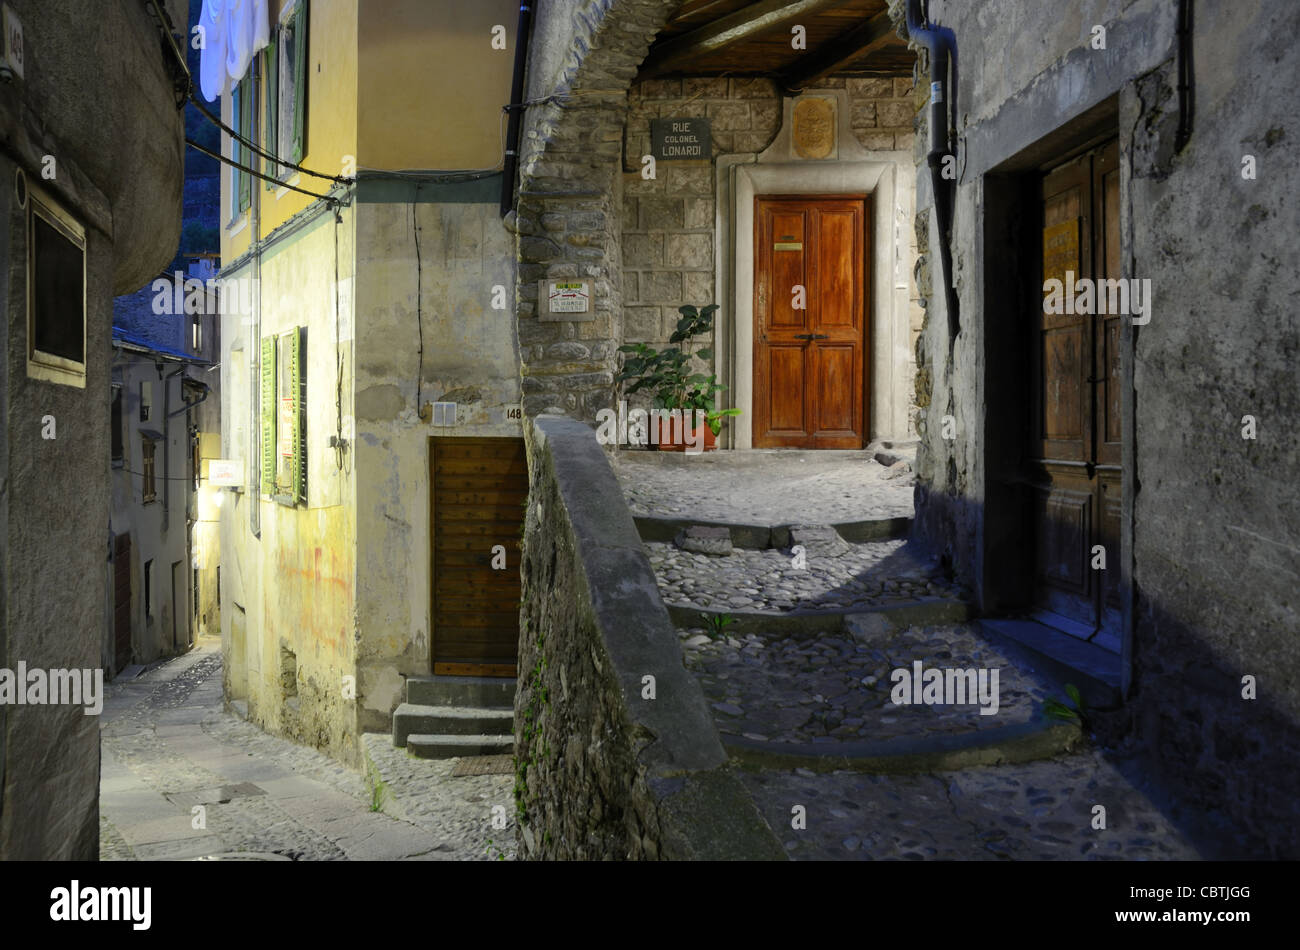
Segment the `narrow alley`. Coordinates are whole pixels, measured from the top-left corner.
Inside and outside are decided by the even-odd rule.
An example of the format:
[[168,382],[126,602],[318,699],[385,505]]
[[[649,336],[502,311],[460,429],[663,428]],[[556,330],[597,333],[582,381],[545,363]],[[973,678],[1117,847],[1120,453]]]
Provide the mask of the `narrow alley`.
[[[203,637],[191,652],[131,676],[121,675],[109,689],[101,719],[102,759],[100,830],[100,860],[479,860],[513,858],[513,818],[508,775],[451,776],[452,762],[413,759],[393,748],[389,736],[367,736],[368,775],[363,775],[310,748],[272,736],[222,709],[220,640]],[[493,831],[494,805],[505,805],[494,814],[501,829]]]

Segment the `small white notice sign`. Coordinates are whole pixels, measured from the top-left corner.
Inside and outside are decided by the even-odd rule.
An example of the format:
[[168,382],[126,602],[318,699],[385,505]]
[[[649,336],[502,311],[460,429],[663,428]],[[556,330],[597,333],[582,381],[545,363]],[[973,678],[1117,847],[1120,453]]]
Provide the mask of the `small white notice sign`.
[[589,310],[590,296],[590,284],[585,281],[557,282],[553,281],[549,283],[548,297],[550,313],[585,313]]
[[240,487],[243,483],[243,467],[242,460],[210,459],[208,463],[208,480],[210,485],[222,487]]

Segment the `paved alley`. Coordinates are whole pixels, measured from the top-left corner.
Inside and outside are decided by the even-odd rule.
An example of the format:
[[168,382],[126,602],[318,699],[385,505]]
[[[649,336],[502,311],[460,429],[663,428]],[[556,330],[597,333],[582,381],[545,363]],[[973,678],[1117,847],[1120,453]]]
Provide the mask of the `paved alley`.
[[364,736],[370,775],[361,775],[318,751],[273,736],[223,710],[220,644],[205,638],[191,652],[109,685],[101,721],[100,860],[465,860],[512,859],[514,848],[512,775],[451,776],[455,761],[414,760],[392,747],[389,736]]
[[[1046,717],[1047,703],[1066,700],[1060,685],[1024,659],[1010,655],[967,620],[970,594],[915,542],[903,540],[912,511],[909,451],[887,447],[879,451],[812,453],[719,453],[691,459],[664,453],[624,453],[613,462],[665,604],[677,626],[684,661],[703,691],[725,746],[751,798],[793,860],[1195,860],[1199,853],[1116,761],[1077,728]],[[895,699],[895,674],[920,668],[987,675],[986,687],[944,699]],[[844,533],[871,539],[854,543]]]

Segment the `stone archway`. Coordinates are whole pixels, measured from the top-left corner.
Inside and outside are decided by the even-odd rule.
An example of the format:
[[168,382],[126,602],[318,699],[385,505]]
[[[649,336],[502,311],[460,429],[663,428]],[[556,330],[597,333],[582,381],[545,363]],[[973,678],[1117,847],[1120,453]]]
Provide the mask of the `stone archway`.
[[[519,194],[516,213],[506,223],[516,234],[517,265],[516,304],[523,410],[529,416],[552,411],[592,422],[598,410],[612,405],[618,346],[622,333],[620,247],[620,158],[629,87],[654,38],[681,0],[563,0],[545,6],[534,35],[534,51],[548,32],[572,37],[559,63],[531,62],[529,102],[520,143]],[[590,280],[590,311],[585,320],[551,320],[539,312],[538,281],[557,278]]]

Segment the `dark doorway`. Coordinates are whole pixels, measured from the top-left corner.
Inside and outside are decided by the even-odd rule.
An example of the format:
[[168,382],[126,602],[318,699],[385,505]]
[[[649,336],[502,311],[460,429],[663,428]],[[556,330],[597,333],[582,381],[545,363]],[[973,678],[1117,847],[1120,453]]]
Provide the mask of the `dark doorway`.
[[1120,330],[1122,314],[1106,312],[1103,280],[1121,277],[1118,145],[1114,139],[1075,156],[1042,174],[1039,197],[1041,266],[1037,286],[1051,279],[1061,280],[1064,295],[1072,295],[1076,280],[1092,281],[1092,303],[1038,308],[1032,351],[1029,461],[1033,487],[1034,603],[1038,619],[1074,635],[1118,645],[1121,627],[1120,540],[1122,486]]

